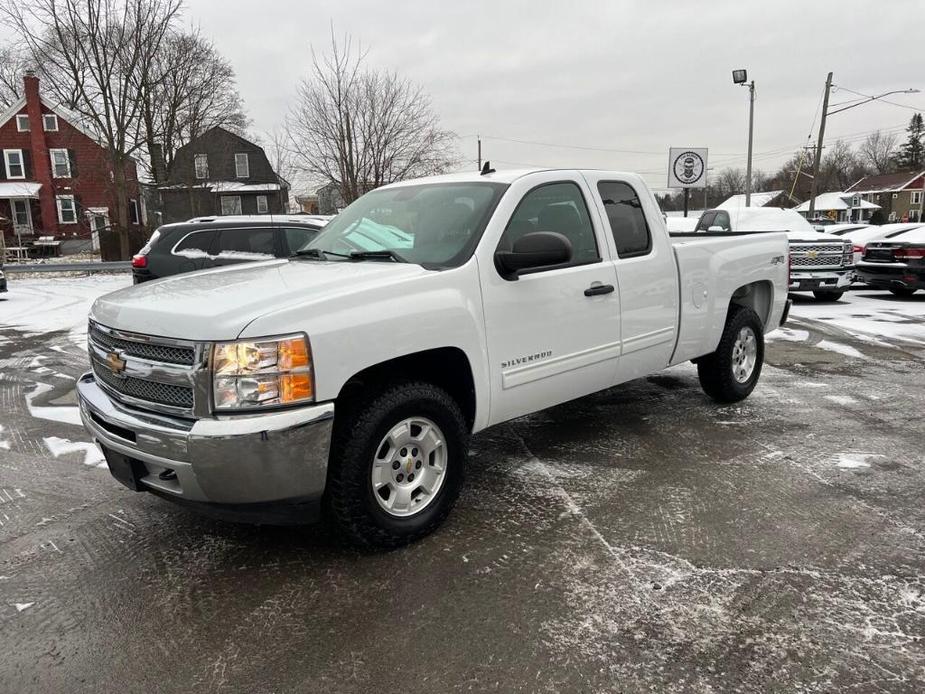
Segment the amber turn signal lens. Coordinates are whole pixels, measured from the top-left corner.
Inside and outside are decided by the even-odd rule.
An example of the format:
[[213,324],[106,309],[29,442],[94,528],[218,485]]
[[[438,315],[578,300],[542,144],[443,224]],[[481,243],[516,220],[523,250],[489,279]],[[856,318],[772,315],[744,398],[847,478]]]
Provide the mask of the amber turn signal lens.
[[279,375],[279,397],[281,403],[287,403],[300,401],[309,399],[313,396],[312,377],[310,373],[299,373],[295,374]]
[[278,344],[278,368],[282,371],[286,371],[310,366],[310,356],[307,343],[304,339],[297,338],[280,341]]

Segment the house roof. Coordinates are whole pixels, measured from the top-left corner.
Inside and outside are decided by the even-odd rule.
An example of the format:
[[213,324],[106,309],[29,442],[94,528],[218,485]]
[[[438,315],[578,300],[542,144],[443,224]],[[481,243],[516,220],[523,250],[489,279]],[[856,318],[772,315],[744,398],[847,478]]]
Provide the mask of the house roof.
[[925,172],[920,171],[915,173],[905,172],[868,176],[863,178],[848,188],[845,193],[858,193],[865,192],[869,193],[880,192],[894,192],[904,190],[917,179],[922,176]]
[[[859,206],[853,207],[850,200],[854,195],[854,193],[842,192],[832,192],[819,195],[815,199],[814,209],[817,211],[830,210],[869,209],[879,209],[882,207],[865,200],[860,200]],[[796,207],[796,211],[801,212],[808,212],[810,205],[809,200]]]
[[[76,114],[64,107],[50,102],[40,95],[39,98],[41,103],[51,112],[62,118],[73,127],[102,147],[106,147],[106,144],[100,139],[98,135],[84,125],[81,118]],[[18,114],[27,103],[25,95],[11,105],[0,114],[0,128],[4,125],[17,114]]]
[[[764,207],[770,203],[779,196],[783,194],[784,190],[777,190],[775,191],[755,192],[751,193],[750,207]],[[728,210],[742,207],[746,207],[745,198],[745,194],[737,194],[730,197],[718,206],[718,208]]]

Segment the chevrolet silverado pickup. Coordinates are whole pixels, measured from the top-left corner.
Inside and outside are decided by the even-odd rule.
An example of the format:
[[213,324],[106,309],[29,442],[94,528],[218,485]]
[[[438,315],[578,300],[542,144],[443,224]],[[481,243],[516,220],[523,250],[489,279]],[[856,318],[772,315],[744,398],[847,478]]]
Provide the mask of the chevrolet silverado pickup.
[[852,244],[831,234],[816,231],[799,213],[789,209],[757,207],[735,207],[727,209],[717,209],[705,211],[698,222],[696,230],[701,232],[734,233],[763,233],[771,231],[786,231],[789,242],[790,277],[788,288],[790,292],[812,292],[816,299],[822,301],[837,301],[849,289],[854,278],[854,253]]
[[638,175],[602,171],[538,170],[460,174],[397,183],[371,191],[349,206],[293,257],[210,269],[152,281],[103,296],[92,305],[87,343],[92,368],[77,385],[82,420],[104,453],[113,476],[128,487],[229,517],[260,522],[307,522],[324,512],[353,542],[393,547],[431,532],[450,512],[462,485],[471,433],[687,361],[695,361],[703,390],[718,402],[735,402],[750,395],[762,370],[765,333],[780,326],[788,312],[785,234],[671,240],[654,197]]

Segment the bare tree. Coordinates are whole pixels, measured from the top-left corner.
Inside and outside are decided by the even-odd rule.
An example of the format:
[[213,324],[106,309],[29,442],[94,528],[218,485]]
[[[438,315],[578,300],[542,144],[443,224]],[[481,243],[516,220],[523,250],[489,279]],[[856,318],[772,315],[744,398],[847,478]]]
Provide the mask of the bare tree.
[[29,62],[23,50],[11,45],[0,47],[0,109],[6,108],[22,97],[22,76],[28,68]]
[[365,54],[354,48],[348,36],[339,44],[332,31],[330,54],[320,58],[314,51],[312,73],[299,85],[297,100],[287,119],[288,140],[299,170],[314,181],[337,185],[345,203],[350,203],[369,189],[398,180],[447,171],[455,161],[453,133],[442,129],[429,97],[421,87],[391,72],[364,68]]
[[724,200],[730,196],[736,194],[743,193],[745,189],[746,177],[742,169],[736,168],[727,168],[720,171],[716,177],[714,185],[719,196]]
[[878,130],[870,134],[859,147],[859,153],[862,160],[877,174],[890,173],[894,167],[894,157],[897,139],[896,134]]
[[225,58],[220,55],[211,43],[196,31],[183,33],[170,31],[165,37],[157,52],[153,55],[150,68],[141,75],[144,79],[137,85],[142,103],[138,139],[144,142],[148,158],[147,165],[154,181],[158,183],[162,182],[166,172],[158,165],[161,158],[164,168],[169,167],[177,150],[202,133],[218,125],[241,134],[248,125],[240,96],[236,87],[234,70]]
[[46,86],[59,102],[69,107],[95,132],[105,146],[111,168],[116,209],[116,224],[121,256],[127,258],[130,252],[128,232],[129,219],[126,168],[132,155],[140,145],[137,135],[143,102],[139,94],[139,86],[151,82],[150,72],[153,62],[178,13],[182,0],[31,0],[28,4],[17,0],[5,0],[0,10],[5,21],[22,40],[31,60]]

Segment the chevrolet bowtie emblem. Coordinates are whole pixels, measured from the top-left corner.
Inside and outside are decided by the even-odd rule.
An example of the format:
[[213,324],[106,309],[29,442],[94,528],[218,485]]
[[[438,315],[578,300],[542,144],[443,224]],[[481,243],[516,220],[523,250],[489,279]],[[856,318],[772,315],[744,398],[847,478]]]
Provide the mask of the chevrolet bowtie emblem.
[[126,367],[126,361],[119,356],[118,352],[114,351],[106,354],[106,364],[114,375],[121,375],[124,371]]
[[813,259],[817,258],[818,254],[818,252],[814,250],[809,250],[806,252],[806,256],[811,259]]

